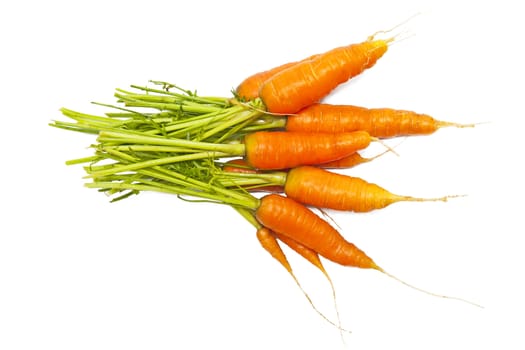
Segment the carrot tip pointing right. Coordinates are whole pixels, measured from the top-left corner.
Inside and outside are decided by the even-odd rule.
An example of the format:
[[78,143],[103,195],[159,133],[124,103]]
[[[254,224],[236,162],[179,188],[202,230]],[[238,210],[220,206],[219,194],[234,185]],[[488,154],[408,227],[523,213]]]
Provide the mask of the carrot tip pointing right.
[[[393,148],[368,159],[359,154],[373,142],[391,138],[432,134],[444,127],[469,128],[477,125],[442,121],[429,115],[408,110],[350,105],[334,105],[323,103],[323,99],[339,86],[374,66],[385,54],[396,36],[378,40],[374,34],[363,42],[339,47],[257,73],[241,82],[230,97],[203,96],[169,83],[152,80],[153,86],[132,86],[132,91],[116,89],[116,105],[98,104],[113,109],[103,115],[93,115],[62,108],[61,113],[72,121],[54,121],[49,125],[62,129],[96,135],[95,143],[90,146],[93,155],[68,161],[67,164],[85,164],[87,187],[96,189],[119,200],[144,192],[158,192],[175,195],[182,199],[209,202],[233,207],[255,228],[261,245],[288,271],[316,311],[329,322],[343,331],[336,306],[338,323],[334,323],[318,310],[293,273],[291,266],[279,245],[278,240],[318,268],[326,277],[332,288],[335,303],[335,287],[319,256],[339,265],[380,271],[410,287],[422,291],[386,272],[358,247],[344,238],[340,231],[314,212],[309,207],[356,212],[368,212],[384,208],[396,202],[416,202],[447,201],[458,196],[423,198],[393,193],[380,186],[360,178],[339,173],[332,169],[346,169],[377,161],[378,157],[388,152],[396,154]],[[425,292],[432,295],[451,299],[466,300]]]

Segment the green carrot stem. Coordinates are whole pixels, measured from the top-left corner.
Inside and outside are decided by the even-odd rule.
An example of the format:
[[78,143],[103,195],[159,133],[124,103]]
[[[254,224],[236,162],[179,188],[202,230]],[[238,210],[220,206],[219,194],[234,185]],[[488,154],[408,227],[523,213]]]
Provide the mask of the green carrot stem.
[[[199,189],[199,191],[205,191],[222,194],[226,197],[236,198],[243,201],[247,201],[247,194],[251,200],[252,196],[246,193],[243,193],[222,187],[219,187],[210,183],[201,181],[184,174],[158,166],[153,166],[150,168],[133,169],[138,173],[175,184],[187,187],[195,187]],[[127,165],[137,164],[137,158],[131,155],[120,152],[121,151],[111,150],[108,155],[113,159],[123,163],[130,163]],[[112,174],[104,175],[101,178],[106,178]],[[130,174],[123,174],[124,178]],[[118,166],[106,169],[114,169]]]
[[[229,127],[228,125],[238,123],[247,118],[245,110],[242,106],[236,106],[219,112],[209,113],[209,114],[192,117],[170,123],[164,126],[164,131],[171,137],[178,137],[197,132],[201,134],[206,131],[209,134],[205,138],[209,137],[223,129]],[[213,131],[209,131],[212,129],[217,129]]]
[[226,129],[257,117],[261,112],[244,111],[244,113],[239,113],[229,120],[223,121],[213,128],[207,131],[198,137],[195,141],[204,140]]
[[138,152],[152,152],[175,153],[193,153],[202,152],[199,150],[192,150],[187,148],[179,147],[167,146],[145,145],[123,145],[105,146],[103,145],[99,147],[102,151],[113,150],[121,151]]
[[171,111],[183,111],[191,113],[208,113],[217,111],[217,107],[207,106],[203,105],[186,103],[183,104],[177,103],[147,102],[139,100],[137,100],[117,94],[114,95],[122,100],[126,106],[131,107],[153,108],[162,111],[166,110]]
[[79,122],[85,123],[89,125],[98,125],[106,127],[107,126],[121,125],[121,121],[105,117],[88,114],[75,111],[65,108],[61,108],[60,110],[62,114],[66,116]]
[[267,172],[259,174],[257,173],[245,173],[225,172],[221,172],[214,176],[214,180],[223,186],[228,187],[240,187],[260,185],[261,186],[271,186],[275,185],[280,186],[284,186],[286,182],[286,178],[287,174],[284,172]]
[[237,156],[243,156],[245,153],[245,144],[220,144],[203,142],[180,139],[168,139],[160,137],[146,136],[140,134],[127,132],[101,131],[97,140],[102,143],[107,140],[121,143],[157,145],[167,146],[182,147],[190,149],[225,153],[226,155]]
[[87,157],[75,159],[66,161],[66,165],[73,165],[86,163],[93,162],[97,161],[101,159],[99,156],[96,155],[94,156]]
[[262,226],[257,220],[254,215],[253,211],[247,210],[246,208],[242,207],[234,207],[235,210],[251,224],[257,229],[260,229]]
[[123,165],[113,167],[110,169],[103,170],[94,172],[84,177],[87,178],[95,178],[108,175],[113,174],[130,171],[136,171],[136,170],[155,166],[169,164],[191,160],[212,158],[223,157],[229,154],[218,152],[199,152],[201,153],[196,153],[179,155],[170,157],[165,157]]
[[159,192],[180,195],[186,195],[213,200],[220,204],[224,204],[241,207],[254,210],[258,207],[260,202],[257,198],[253,197],[253,201],[249,199],[245,201],[239,200],[232,198],[228,198],[210,193],[195,190],[181,186],[171,186],[153,182],[145,181],[143,184],[110,182],[100,182],[86,183],[85,186],[89,188],[96,188],[108,190],[124,190],[147,191]]
[[[242,192],[228,189],[195,179],[184,174],[157,166],[152,166],[154,167],[138,169],[136,174],[106,175],[101,177],[100,179],[93,182],[104,182],[103,180],[123,181],[127,183],[131,181],[139,181],[143,182],[148,181],[148,183],[162,188],[177,189],[177,194],[186,194],[198,197],[215,200],[234,205],[248,206],[251,208],[257,208],[259,204],[259,200],[246,192]],[[137,159],[130,155],[117,151],[112,151],[110,155],[112,159],[122,162],[133,162]],[[145,175],[151,178],[166,182],[162,183],[140,178],[136,175]]]
[[286,125],[286,117],[276,116],[272,116],[270,120],[266,120],[264,119],[260,121],[256,121],[251,125],[246,126],[244,129],[245,131],[252,132],[261,130],[274,129],[281,129],[285,127]]
[[151,81],[158,85],[162,85],[176,88],[181,91],[185,91],[185,94],[176,93],[171,91],[152,88],[135,85],[131,85],[132,88],[140,90],[151,93],[155,93],[167,95],[172,96],[176,96],[180,98],[190,100],[196,102],[207,104],[207,103],[221,105],[226,107],[230,105],[229,99],[222,97],[208,97],[198,96],[194,94],[190,94],[187,90],[184,90],[172,84],[161,82],[155,81]]

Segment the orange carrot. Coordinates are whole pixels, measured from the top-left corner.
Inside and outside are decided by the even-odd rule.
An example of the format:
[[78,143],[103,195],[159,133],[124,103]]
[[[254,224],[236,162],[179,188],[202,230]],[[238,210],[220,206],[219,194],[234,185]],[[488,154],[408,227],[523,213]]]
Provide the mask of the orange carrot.
[[[455,196],[448,196],[433,198],[422,198],[395,194],[373,183],[368,182],[360,178],[336,173],[315,166],[299,166],[286,172],[261,172],[249,167],[235,169],[234,165],[230,167],[232,173],[244,172],[246,174],[255,174],[249,178],[225,177],[223,184],[228,187],[235,186],[244,186],[247,190],[272,189],[268,192],[283,192],[289,197],[301,203],[321,208],[359,212],[367,212],[377,209],[382,209],[394,203],[404,201],[415,201],[419,202],[430,201],[446,201]],[[259,178],[257,174],[263,174]]]
[[371,36],[369,39],[361,43],[336,48],[319,55],[313,59],[301,62],[276,74],[264,82],[259,91],[259,95],[269,113],[292,114],[306,107],[321,100],[339,85],[345,82],[373,66],[376,62],[387,50],[392,39],[382,40],[376,40]]
[[392,193],[377,185],[358,178],[331,172],[316,167],[306,166],[302,166],[290,170],[287,175],[285,185],[285,191],[286,195],[302,203],[318,207],[357,212],[367,212],[376,209],[380,209],[396,202],[405,201],[445,201],[452,197],[428,198],[422,198],[398,195]]
[[433,293],[414,286],[400,279],[381,268],[369,257],[352,243],[348,242],[336,229],[305,206],[290,198],[281,196],[277,194],[270,194],[261,198],[259,207],[255,210],[255,216],[260,223],[277,234],[288,237],[318,253],[329,260],[341,265],[376,270],[415,290],[440,298],[452,299],[468,303],[478,307],[483,307],[478,304],[461,298]]
[[248,164],[257,169],[282,169],[291,168],[301,165],[309,165],[325,163],[343,158],[358,151],[367,147],[373,139],[369,136],[367,132],[359,131],[351,133],[320,133],[276,131],[274,132],[265,132],[261,131],[247,135],[244,140],[245,146],[245,157]]
[[400,110],[388,108],[367,108],[350,105],[339,105],[321,104],[317,103],[307,107],[295,114],[287,117],[286,126],[286,130],[291,131],[330,132],[349,132],[359,130],[365,130],[372,136],[380,138],[384,138],[407,135],[422,135],[431,134],[443,127],[473,127],[473,124],[461,124],[437,120],[428,115],[405,110]]
[[301,244],[313,250],[327,259],[344,266],[349,266],[382,270],[375,262],[362,251],[353,244],[345,240],[341,234],[326,221],[321,218],[305,206],[294,200],[277,194],[270,194],[261,198],[260,204],[255,213],[257,219],[262,225],[279,234],[288,237]]

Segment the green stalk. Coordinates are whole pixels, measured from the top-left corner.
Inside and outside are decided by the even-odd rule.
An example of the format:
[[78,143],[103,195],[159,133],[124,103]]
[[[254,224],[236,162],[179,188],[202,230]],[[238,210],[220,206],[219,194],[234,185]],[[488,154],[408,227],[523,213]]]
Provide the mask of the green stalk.
[[163,82],[153,81],[152,82],[158,85],[162,85],[176,88],[180,91],[184,91],[185,94],[176,93],[171,91],[152,88],[135,85],[131,85],[132,88],[144,91],[150,93],[155,93],[172,96],[176,96],[182,99],[190,100],[196,102],[206,104],[215,104],[221,106],[226,107],[230,105],[229,99],[222,97],[204,97],[189,93],[187,90],[184,90],[172,84]]
[[257,117],[261,113],[259,112],[249,111],[245,111],[245,113],[239,113],[232,118],[232,119],[228,121],[224,121],[220,122],[217,126],[209,130],[197,138],[196,141],[204,140],[219,133],[220,132],[227,129],[239,124]]
[[[138,162],[125,165],[116,166],[109,169],[94,172],[84,177],[86,178],[95,178],[113,174],[136,170],[155,166],[169,164],[191,160],[202,159],[208,159],[227,156],[228,154],[223,153],[219,152],[201,152],[199,153],[186,154],[168,157],[164,157],[156,159],[145,161]],[[106,149],[106,151],[110,151]]]
[[190,113],[208,113],[217,111],[217,107],[202,105],[191,103],[186,103],[182,104],[178,103],[148,102],[137,100],[117,94],[114,95],[122,100],[126,106],[131,107],[152,108],[163,111],[163,110],[174,111],[182,111]]
[[286,183],[287,172],[268,172],[257,174],[259,173],[240,173],[219,171],[219,172],[214,174],[214,181],[215,181],[225,187],[241,187],[256,186],[260,187],[265,186],[284,186]]
[[[174,193],[194,196],[213,200],[232,205],[242,206],[252,209],[256,209],[259,205],[259,200],[248,193],[224,188],[205,182],[200,181],[184,174],[157,166],[153,166],[149,168],[136,169],[138,174],[148,176],[154,179],[170,183],[168,184],[141,178],[131,174],[116,175],[110,174],[101,177],[100,181],[95,180],[94,183],[108,182],[104,180],[110,179],[114,181],[125,181],[128,185],[130,180],[145,183],[147,182],[149,186],[155,186],[165,190],[174,191]],[[123,163],[130,163],[126,165],[136,164],[137,159],[130,155],[117,151],[113,151],[108,155],[113,159]],[[120,187],[111,187],[112,191]]]
[[149,191],[166,193],[180,195],[186,195],[213,200],[220,204],[225,204],[233,206],[238,206],[242,208],[254,210],[258,208],[260,202],[257,198],[253,197],[253,200],[248,198],[244,201],[231,198],[227,198],[222,196],[200,191],[189,189],[181,186],[177,186],[146,182],[142,184],[124,183],[108,182],[94,182],[85,184],[86,187],[91,188],[95,188],[109,190],[121,190],[144,191]]
[[224,153],[225,155],[234,156],[241,156],[245,155],[245,144],[221,144],[203,142],[180,139],[168,139],[160,137],[148,136],[144,136],[136,133],[107,131],[101,131],[97,140],[101,143],[106,141],[117,142],[123,144],[127,143],[134,144],[159,145],[164,146],[184,147],[189,149]]

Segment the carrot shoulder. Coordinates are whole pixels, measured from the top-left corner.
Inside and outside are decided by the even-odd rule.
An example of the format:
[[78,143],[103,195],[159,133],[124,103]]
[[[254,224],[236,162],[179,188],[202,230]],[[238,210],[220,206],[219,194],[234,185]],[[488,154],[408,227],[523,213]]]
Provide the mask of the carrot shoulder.
[[358,75],[375,64],[380,57],[387,51],[390,40],[378,40],[370,39],[361,43],[336,48],[319,55],[313,59],[301,62],[273,76],[264,82],[258,94],[270,113],[294,114],[303,108],[319,101],[326,96],[339,85]]
[[296,64],[298,62],[290,62],[284,64],[265,71],[259,72],[250,76],[241,82],[238,86],[235,91],[236,96],[242,100],[248,101],[257,98],[259,95],[259,91],[261,86],[267,79],[284,70]]
[[318,55],[314,55],[297,62],[291,62],[283,64],[268,70],[259,72],[252,75],[247,78],[241,82],[235,91],[235,95],[242,100],[247,101],[252,100],[259,97],[259,91],[264,82],[282,71],[291,67],[301,62],[315,58]]

